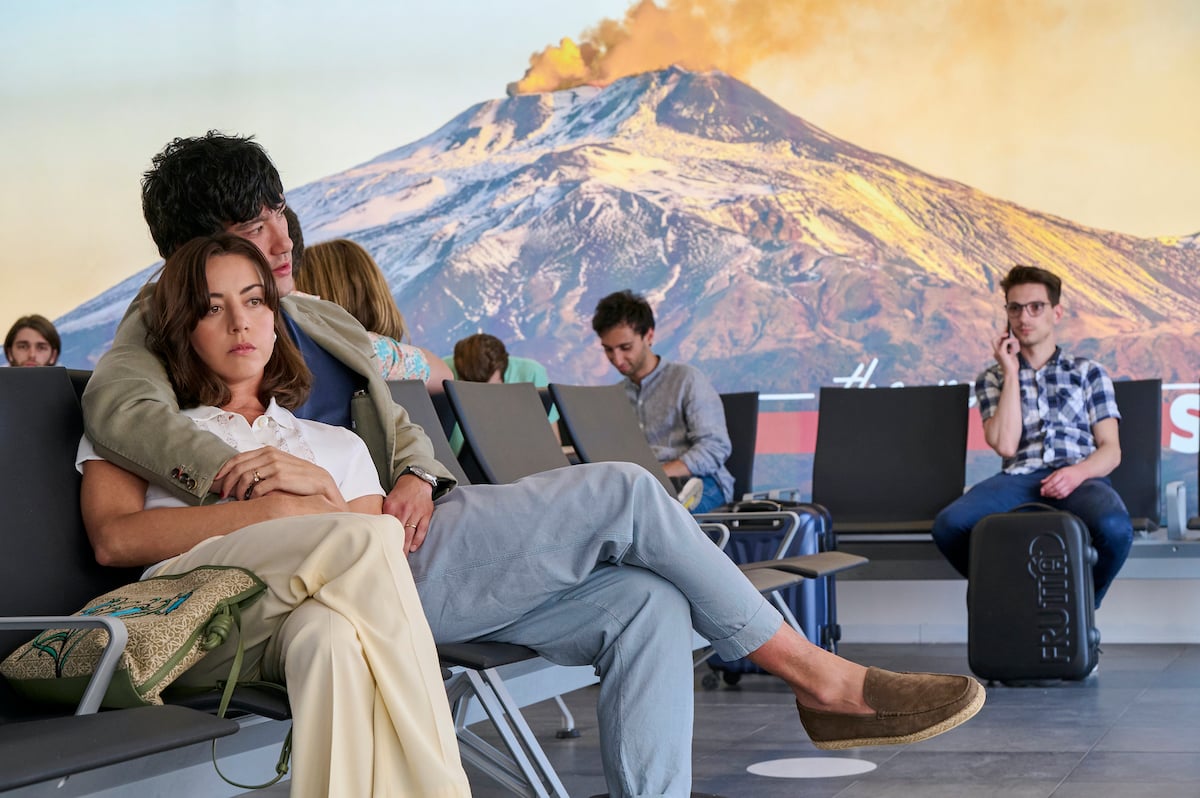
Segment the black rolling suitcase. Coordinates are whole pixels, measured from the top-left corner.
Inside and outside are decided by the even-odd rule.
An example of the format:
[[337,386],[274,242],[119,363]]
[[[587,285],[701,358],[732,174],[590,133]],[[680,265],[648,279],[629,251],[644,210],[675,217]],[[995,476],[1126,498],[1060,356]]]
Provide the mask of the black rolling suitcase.
[[1006,682],[1031,682],[1059,679],[1083,679],[1096,667],[1099,651],[1099,631],[1095,628],[1092,567],[1097,558],[1087,528],[1078,517],[1045,505],[1021,505],[1012,512],[990,515],[980,520],[971,533],[968,594],[968,647],[970,669],[981,678]]

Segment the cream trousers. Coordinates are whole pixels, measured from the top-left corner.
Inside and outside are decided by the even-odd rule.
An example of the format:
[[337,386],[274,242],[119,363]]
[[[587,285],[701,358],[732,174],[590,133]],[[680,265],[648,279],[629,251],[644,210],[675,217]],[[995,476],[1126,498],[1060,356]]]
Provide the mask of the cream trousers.
[[[394,517],[341,513],[268,521],[205,541],[164,565],[157,574],[179,573],[206,564],[242,566],[254,572],[269,586],[265,595],[242,614],[242,634],[247,655],[240,678],[285,681],[293,711],[292,798],[380,796],[468,796],[470,791],[460,758],[432,634],[421,607],[403,549],[403,528]],[[235,647],[228,643],[210,654],[180,678],[180,684],[211,684],[226,677]]]

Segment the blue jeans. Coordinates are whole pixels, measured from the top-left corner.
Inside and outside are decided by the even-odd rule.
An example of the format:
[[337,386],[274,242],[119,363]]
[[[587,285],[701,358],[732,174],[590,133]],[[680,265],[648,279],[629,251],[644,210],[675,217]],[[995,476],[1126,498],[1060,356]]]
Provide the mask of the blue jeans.
[[941,511],[935,520],[932,533],[935,543],[953,567],[966,577],[968,573],[970,532],[978,521],[988,514],[1006,512],[1023,503],[1040,502],[1077,515],[1090,531],[1092,544],[1099,556],[1093,570],[1095,602],[1097,608],[1129,553],[1133,537],[1132,525],[1127,509],[1107,478],[1095,478],[1084,481],[1066,499],[1052,499],[1040,495],[1040,482],[1055,469],[1043,469],[1030,474],[1015,475],[1000,473],[975,485],[962,497]]
[[435,641],[487,640],[524,644],[560,665],[592,664],[601,678],[598,711],[602,762],[609,792],[612,796],[689,796],[691,788],[692,691],[691,628],[707,638],[722,659],[738,659],[759,647],[780,629],[782,618],[750,584],[735,565],[702,532],[680,503],[645,469],[626,463],[576,465],[532,476],[508,485],[459,487],[437,501],[425,544],[408,559]]
[[710,512],[726,503],[723,491],[717,479],[711,475],[701,477],[704,486],[701,499],[696,506],[692,508],[691,513],[696,514]]

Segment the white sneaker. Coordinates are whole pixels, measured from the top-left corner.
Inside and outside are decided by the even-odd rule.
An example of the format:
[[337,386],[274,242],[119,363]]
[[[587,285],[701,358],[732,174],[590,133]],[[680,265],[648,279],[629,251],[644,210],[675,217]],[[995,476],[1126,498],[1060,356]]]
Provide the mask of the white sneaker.
[[681,504],[689,511],[698,505],[703,497],[704,485],[703,481],[697,477],[693,477],[688,479],[678,493],[677,497]]

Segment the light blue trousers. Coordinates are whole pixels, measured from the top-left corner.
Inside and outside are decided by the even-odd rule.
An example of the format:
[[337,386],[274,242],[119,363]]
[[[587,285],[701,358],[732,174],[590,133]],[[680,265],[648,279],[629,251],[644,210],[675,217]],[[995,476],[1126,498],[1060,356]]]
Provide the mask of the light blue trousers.
[[686,510],[642,467],[605,463],[573,466],[529,477],[510,485],[460,487],[438,500],[425,544],[410,556],[410,566],[436,641],[486,640],[525,644],[556,664],[593,664],[601,680],[598,709],[603,766],[611,796],[689,796],[691,786],[692,689],[691,627],[709,640],[720,657],[732,661],[758,648],[777,632],[783,619],[700,530]]

